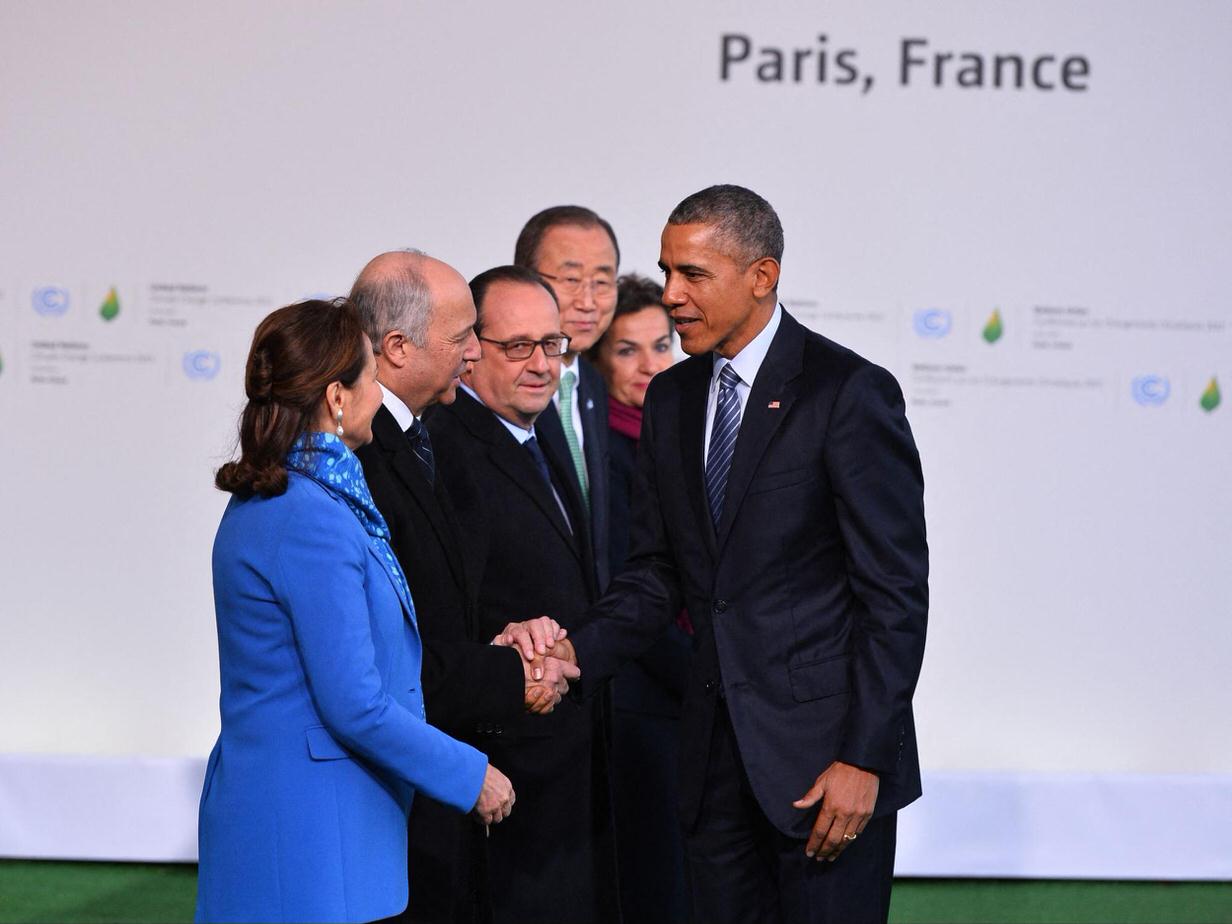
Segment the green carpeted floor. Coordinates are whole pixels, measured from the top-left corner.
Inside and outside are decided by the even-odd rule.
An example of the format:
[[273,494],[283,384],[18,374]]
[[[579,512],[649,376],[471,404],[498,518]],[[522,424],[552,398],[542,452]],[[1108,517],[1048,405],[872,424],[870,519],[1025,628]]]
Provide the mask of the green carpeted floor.
[[[998,924],[1004,922],[1075,924],[1232,924],[1232,883],[1185,883],[907,879],[895,884],[891,921],[903,924]],[[196,873],[195,866],[176,865],[11,861],[0,861],[0,924],[19,922],[187,922],[192,920]]]

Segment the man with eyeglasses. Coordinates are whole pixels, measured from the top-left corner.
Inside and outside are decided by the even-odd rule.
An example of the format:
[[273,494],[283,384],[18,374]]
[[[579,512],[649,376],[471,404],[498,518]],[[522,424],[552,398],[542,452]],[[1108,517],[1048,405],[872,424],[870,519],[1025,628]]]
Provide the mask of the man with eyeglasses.
[[559,304],[562,330],[570,339],[557,391],[538,424],[543,441],[567,455],[588,515],[598,585],[604,590],[611,576],[608,550],[609,520],[609,445],[606,388],[601,374],[582,357],[603,335],[612,321],[616,303],[619,248],[612,226],[588,207],[568,205],[548,208],[533,216],[522,229],[515,247],[514,264],[536,270],[552,288]]
[[[586,512],[568,453],[542,440],[539,425],[556,392],[563,356],[571,348],[553,293],[532,269],[508,265],[487,271],[471,280],[481,358],[463,376],[457,400],[428,416],[428,430],[439,455],[452,463],[439,474],[459,509],[474,512],[464,525],[471,560],[480,575],[478,617],[481,633],[499,633],[508,622],[583,613],[598,594]],[[538,920],[584,922],[619,920],[613,834],[600,701],[566,697],[549,716],[520,718],[490,726],[479,746],[507,773],[517,790],[519,811],[490,831],[487,850],[496,922]],[[567,620],[560,625],[575,631],[578,623]]]

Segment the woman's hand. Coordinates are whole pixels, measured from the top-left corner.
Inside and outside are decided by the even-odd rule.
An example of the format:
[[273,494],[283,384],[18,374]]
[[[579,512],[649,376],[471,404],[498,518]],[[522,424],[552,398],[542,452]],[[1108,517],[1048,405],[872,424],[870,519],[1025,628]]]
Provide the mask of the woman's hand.
[[511,813],[516,797],[511,783],[507,777],[492,765],[488,764],[480,794],[472,811],[484,825],[497,824]]

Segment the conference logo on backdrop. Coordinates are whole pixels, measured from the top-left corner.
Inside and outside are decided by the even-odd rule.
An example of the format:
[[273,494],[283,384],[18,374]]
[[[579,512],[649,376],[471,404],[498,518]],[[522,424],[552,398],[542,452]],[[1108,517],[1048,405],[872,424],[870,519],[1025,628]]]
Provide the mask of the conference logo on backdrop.
[[183,371],[189,379],[201,381],[209,381],[216,377],[220,369],[221,363],[220,355],[216,352],[204,350],[198,350],[185,353],[182,361]]
[[913,320],[914,329],[920,337],[930,339],[939,339],[948,335],[952,327],[952,317],[951,312],[941,309],[931,308],[916,311]]
[[69,290],[56,286],[43,286],[32,291],[32,306],[36,313],[46,317],[56,317],[64,315],[69,309],[71,302]]
[[1216,376],[1212,376],[1207,386],[1200,397],[1199,403],[1201,408],[1208,413],[1216,409],[1221,404],[1221,394]]
[[1159,406],[1165,403],[1170,395],[1170,382],[1168,378],[1153,374],[1146,374],[1135,377],[1131,384],[1131,394],[1136,403],[1142,406]]
[[982,331],[982,337],[989,345],[994,344],[1003,337],[1004,329],[1002,317],[999,309],[994,308]]
[[99,307],[99,315],[105,321],[109,322],[115,319],[120,313],[120,304],[117,293],[116,287],[112,286],[109,291],[106,297]]

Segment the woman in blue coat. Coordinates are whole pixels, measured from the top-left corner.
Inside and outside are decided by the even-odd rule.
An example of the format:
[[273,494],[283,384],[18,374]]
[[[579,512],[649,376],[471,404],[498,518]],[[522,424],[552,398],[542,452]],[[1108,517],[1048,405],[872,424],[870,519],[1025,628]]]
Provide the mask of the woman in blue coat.
[[220,657],[221,732],[208,763],[200,807],[197,921],[368,921],[397,914],[407,906],[406,822],[416,790],[490,825],[508,815],[515,797],[509,782],[480,752],[427,724],[420,685],[421,649],[410,594],[353,450],[371,439],[371,421],[382,400],[373,353],[352,305],[338,302],[307,301],[274,311],[256,330],[246,369],[247,404],[241,420],[241,458],[220,468],[215,483],[233,495],[218,529],[212,558]]

